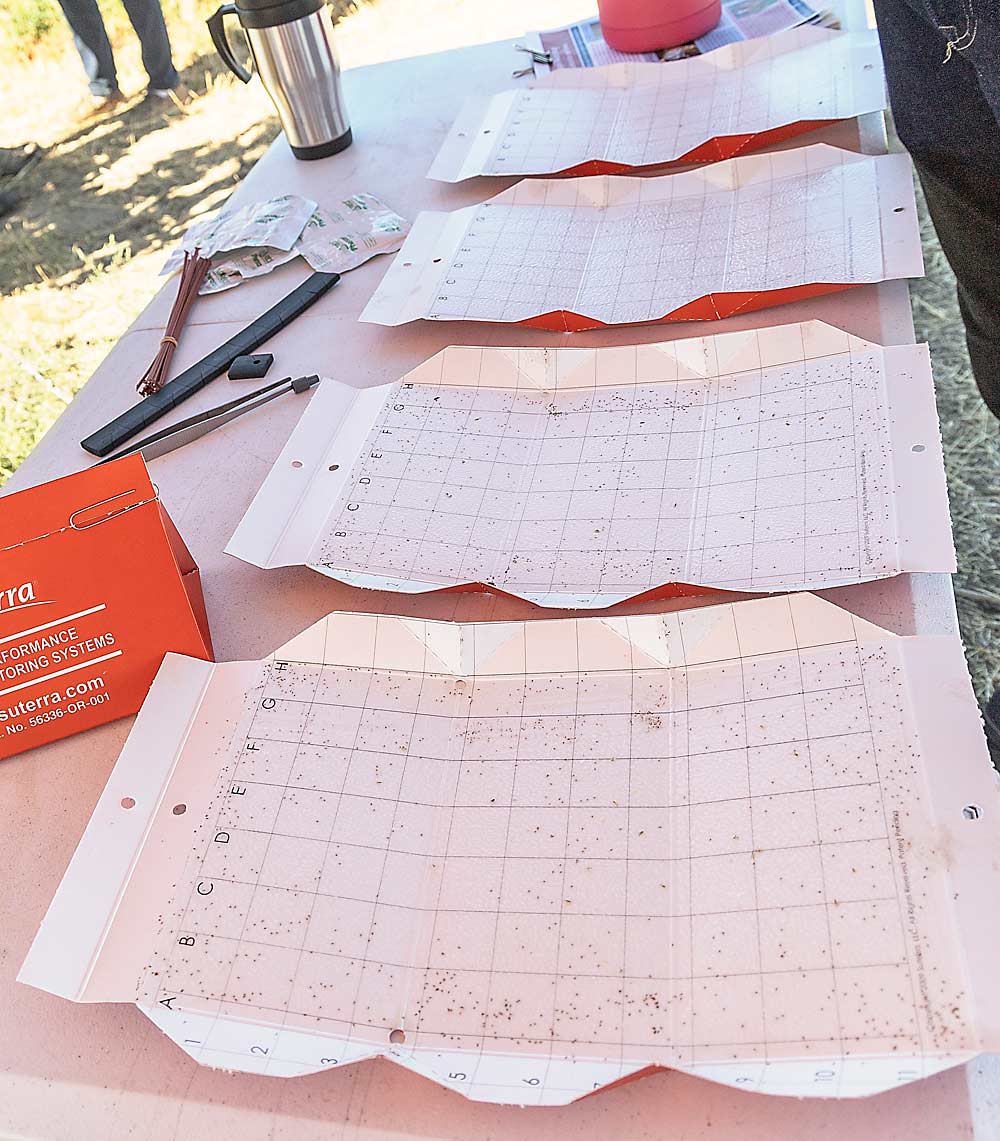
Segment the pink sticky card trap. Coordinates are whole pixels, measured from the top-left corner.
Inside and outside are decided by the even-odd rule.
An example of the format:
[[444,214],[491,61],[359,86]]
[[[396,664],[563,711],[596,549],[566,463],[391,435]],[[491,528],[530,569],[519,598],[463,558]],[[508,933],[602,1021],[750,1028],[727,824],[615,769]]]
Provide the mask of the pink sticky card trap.
[[362,391],[330,379],[320,386],[229,544],[228,552],[265,569],[300,564],[357,587],[413,593],[476,590],[516,596],[546,607],[591,609],[637,600],[705,593],[817,589],[919,571],[952,572],[955,564],[929,357],[925,346],[878,347],[818,321],[633,347],[589,349],[450,346],[392,384]]
[[648,178],[609,176],[523,181],[485,202],[451,213],[423,212],[359,319],[393,326],[417,319],[491,321],[567,331],[604,326],[722,318],[736,313],[863,284],[922,274],[923,268],[910,162],[906,155],[866,156],[820,144],[798,149],[741,157],[674,174]]
[[193,1059],[210,1066],[290,1078],[380,1055],[478,1101],[558,1105],[666,1066],[747,1090],[792,1096],[852,1097],[888,1089],[996,1049],[1000,999],[992,961],[1000,933],[995,862],[1000,802],[958,638],[894,636],[812,595],[792,595],[665,615],[463,624],[373,615],[331,614],[264,661],[214,665],[174,655],[167,657],[18,978],[75,1001],[132,1001]]
[[762,148],[836,121],[885,109],[884,81],[877,32],[848,33],[803,26],[770,36],[730,44],[713,52],[664,65],[658,62],[618,62],[604,67],[556,69],[529,86],[469,100],[460,111],[429,172],[430,177],[452,183],[477,176],[609,174],[717,161]]

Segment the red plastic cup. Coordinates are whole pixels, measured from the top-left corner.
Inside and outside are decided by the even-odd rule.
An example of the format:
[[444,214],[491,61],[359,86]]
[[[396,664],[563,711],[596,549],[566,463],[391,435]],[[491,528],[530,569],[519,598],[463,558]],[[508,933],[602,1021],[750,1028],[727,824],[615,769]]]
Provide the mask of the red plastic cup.
[[689,42],[711,30],[721,20],[721,0],[598,0],[599,13],[604,37],[609,46],[619,51],[630,53],[641,53],[678,46]]

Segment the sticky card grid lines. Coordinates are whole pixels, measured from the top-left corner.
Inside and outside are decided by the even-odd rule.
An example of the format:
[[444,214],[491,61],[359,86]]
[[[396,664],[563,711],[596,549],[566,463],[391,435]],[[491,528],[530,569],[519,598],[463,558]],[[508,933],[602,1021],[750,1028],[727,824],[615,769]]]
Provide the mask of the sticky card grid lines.
[[762,129],[807,118],[834,117],[842,100],[836,88],[836,77],[831,76],[832,95],[825,114],[819,111],[814,90],[806,83],[774,84],[775,69],[787,78],[787,60],[777,65],[775,60],[748,75],[742,70],[688,75],[683,84],[647,84],[623,89],[583,87],[571,90],[541,86],[518,94],[482,173],[501,174],[547,173],[563,170],[592,158],[635,167],[676,159],[716,135]]
[[876,740],[867,689],[876,688],[884,705],[903,705],[902,687],[885,648],[835,642],[671,668],[659,667],[634,647],[632,669],[495,673],[478,677],[278,662],[266,669],[247,739],[236,743],[219,789],[220,812],[203,835],[200,860],[165,965],[150,981],[150,999],[190,1018],[259,1022],[268,1031],[333,1035],[352,1057],[390,1050],[389,1032],[402,1028],[408,1052],[464,1054],[463,1080],[480,1086],[477,1067],[493,1053],[521,1060],[540,1085],[583,1092],[592,1087],[584,1069],[566,1086],[566,1059],[602,1059],[625,1071],[651,1061],[684,1066],[793,1056],[806,1045],[820,1057],[888,1050],[919,1055],[923,1044],[889,846],[880,763],[899,763],[907,739]]
[[[715,293],[754,293],[815,282],[828,283],[880,281],[883,271],[876,167],[870,162],[844,162],[825,168],[730,189],[703,180],[700,194],[674,195],[670,177],[658,181],[669,184],[662,199],[607,206],[519,203],[508,200],[483,202],[475,210],[444,272],[428,315],[433,319],[523,320],[564,309],[615,324],[658,320],[693,300]],[[845,231],[853,234],[850,244],[843,241]]]
[[[377,579],[421,589],[479,581],[545,604],[605,605],[675,581],[760,591],[840,584],[899,572],[882,351],[875,349],[730,373],[709,379],[550,389],[482,384],[485,357],[470,365],[466,384],[403,381],[389,393],[309,556],[310,564],[335,576],[374,585]],[[337,441],[330,454],[343,464]]]

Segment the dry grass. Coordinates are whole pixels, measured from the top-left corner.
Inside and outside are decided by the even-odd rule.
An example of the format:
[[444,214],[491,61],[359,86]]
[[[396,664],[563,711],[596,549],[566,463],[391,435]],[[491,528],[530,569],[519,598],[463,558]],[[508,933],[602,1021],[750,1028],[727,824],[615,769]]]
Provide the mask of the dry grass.
[[[33,58],[16,60],[0,71],[0,103],[5,109],[0,145],[34,139],[50,147],[45,156],[4,186],[23,196],[18,210],[0,224],[0,387],[0,482],[11,474],[160,285],[157,276],[164,251],[196,214],[219,207],[278,131],[272,108],[257,84],[248,89],[221,72],[202,40],[203,19],[172,26],[175,56],[196,96],[190,106],[149,109],[140,103],[144,79],[134,35],[123,36],[116,47],[122,87],[133,99],[119,115],[80,125],[76,112],[86,93],[82,69],[60,24]],[[186,0],[186,9],[212,7],[208,0]]]

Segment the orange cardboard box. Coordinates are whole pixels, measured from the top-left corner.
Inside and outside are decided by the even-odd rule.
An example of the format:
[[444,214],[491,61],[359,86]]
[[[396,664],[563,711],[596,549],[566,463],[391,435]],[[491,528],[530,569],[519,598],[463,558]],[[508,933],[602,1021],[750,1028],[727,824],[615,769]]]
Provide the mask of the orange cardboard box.
[[212,646],[197,567],[161,503],[141,457],[135,455],[0,498],[0,757],[5,757],[138,711],[166,652],[170,651],[211,661]]

